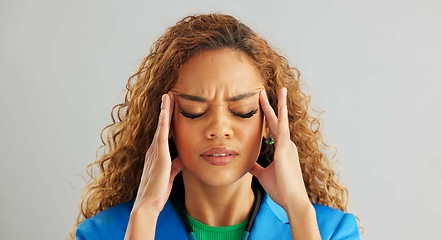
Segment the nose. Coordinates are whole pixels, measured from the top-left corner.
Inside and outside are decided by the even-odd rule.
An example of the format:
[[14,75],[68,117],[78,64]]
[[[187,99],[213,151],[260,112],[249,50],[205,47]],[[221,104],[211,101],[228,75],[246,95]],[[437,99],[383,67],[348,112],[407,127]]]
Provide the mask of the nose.
[[227,138],[226,139],[233,137],[233,135],[232,122],[231,122],[228,110],[224,109],[221,107],[215,107],[217,108],[212,108],[212,110],[210,116],[207,120],[208,122],[205,134],[207,139]]

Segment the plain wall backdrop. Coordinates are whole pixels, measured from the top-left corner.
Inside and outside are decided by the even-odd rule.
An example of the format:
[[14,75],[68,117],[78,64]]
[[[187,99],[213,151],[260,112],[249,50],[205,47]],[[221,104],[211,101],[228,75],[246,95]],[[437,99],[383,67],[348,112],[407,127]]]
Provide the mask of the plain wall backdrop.
[[442,161],[440,148],[442,132],[442,72],[442,2],[437,0],[309,1],[223,1],[201,0],[151,2],[147,1],[73,0],[10,1],[1,0],[0,5],[0,154],[0,239],[65,239],[71,226],[76,220],[81,191],[84,186],[80,175],[85,173],[86,165],[95,160],[95,151],[100,145],[99,135],[103,127],[111,122],[110,111],[113,106],[122,101],[127,78],[134,73],[153,42],[169,27],[186,15],[196,13],[220,12],[234,15],[263,36],[301,72],[305,89],[312,97],[312,107],[322,111],[322,129],[327,142],[338,147],[340,180],[348,187],[350,196],[349,211],[358,216],[365,230],[361,239],[436,239],[440,234],[441,205]]

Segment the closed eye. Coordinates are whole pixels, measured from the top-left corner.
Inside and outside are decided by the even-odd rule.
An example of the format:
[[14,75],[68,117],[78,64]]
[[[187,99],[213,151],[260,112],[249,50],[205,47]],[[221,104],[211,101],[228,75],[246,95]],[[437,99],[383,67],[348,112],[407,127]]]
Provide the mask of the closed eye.
[[185,117],[191,119],[195,119],[200,117],[204,115],[205,113],[205,112],[198,114],[192,114],[185,112],[184,111],[180,109],[180,113]]
[[[256,109],[244,114],[242,113],[232,112],[233,115],[236,116],[243,118],[250,118],[254,116],[257,113],[258,109]],[[185,117],[191,119],[195,119],[203,116],[206,112],[205,112],[198,114],[194,114],[188,113],[180,109],[180,113]]]
[[240,113],[232,112],[233,115],[243,118],[250,118],[257,113],[258,109],[254,109],[256,110],[253,110],[249,112],[244,114]]

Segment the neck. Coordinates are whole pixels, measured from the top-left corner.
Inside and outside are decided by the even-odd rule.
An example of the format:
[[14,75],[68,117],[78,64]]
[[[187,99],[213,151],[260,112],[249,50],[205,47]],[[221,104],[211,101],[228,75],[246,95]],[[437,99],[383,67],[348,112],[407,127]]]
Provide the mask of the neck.
[[197,181],[187,178],[183,173],[185,193],[185,206],[188,214],[198,221],[210,226],[227,226],[237,224],[248,219],[249,214],[253,205],[254,199],[254,195],[251,186],[252,175],[247,174],[234,183],[224,186],[209,186]]

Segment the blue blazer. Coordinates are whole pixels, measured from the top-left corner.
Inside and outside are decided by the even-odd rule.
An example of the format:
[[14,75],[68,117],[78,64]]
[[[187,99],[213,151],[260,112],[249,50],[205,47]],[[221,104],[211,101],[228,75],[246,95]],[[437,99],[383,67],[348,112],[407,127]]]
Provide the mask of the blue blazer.
[[[76,240],[105,240],[124,239],[125,234],[134,200],[111,207],[82,222],[79,226],[76,232]],[[264,198],[253,226],[249,238],[251,240],[279,240],[292,239],[288,218],[283,208],[278,205],[265,193]],[[314,204],[318,225],[322,239],[345,240],[359,239],[359,232],[356,218],[352,215],[326,206]],[[185,240],[189,238],[183,222],[172,204],[169,200],[160,214],[158,219],[156,228],[155,239],[160,240]]]

